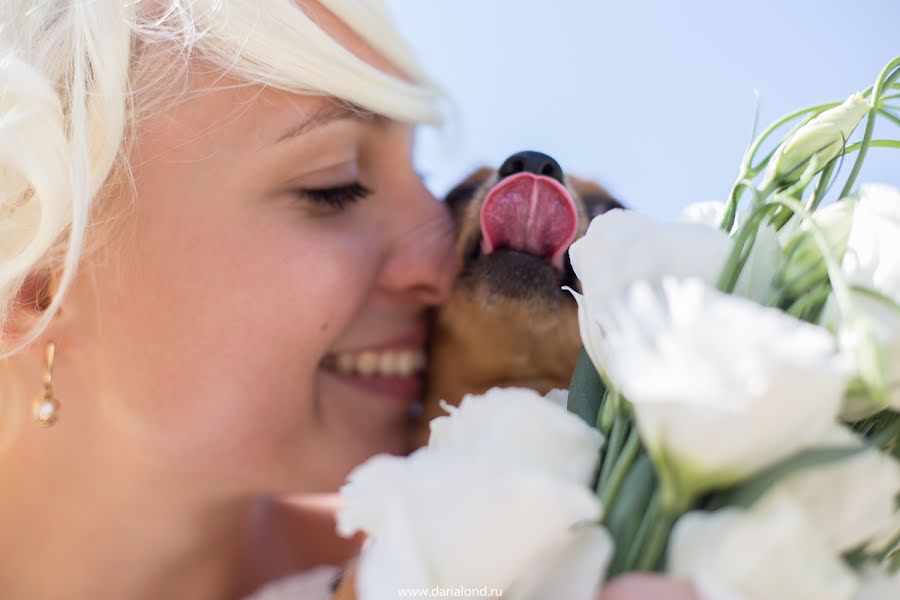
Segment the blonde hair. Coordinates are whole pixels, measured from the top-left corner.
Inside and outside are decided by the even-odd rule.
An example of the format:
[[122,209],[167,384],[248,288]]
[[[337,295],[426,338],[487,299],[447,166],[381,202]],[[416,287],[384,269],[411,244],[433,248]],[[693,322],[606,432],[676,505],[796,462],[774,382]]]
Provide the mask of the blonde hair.
[[[394,77],[365,62],[327,35],[294,0],[4,0],[0,5],[0,353],[7,396],[12,378],[8,360],[38,338],[50,323],[85,254],[86,235],[104,186],[123,165],[128,146],[143,115],[158,108],[168,84],[178,81],[193,57],[200,59],[249,84],[260,84],[302,94],[330,95],[391,118],[414,122],[440,122],[439,93],[417,66],[410,51],[393,26],[381,0],[318,0],[374,49],[409,76],[410,82]],[[28,275],[45,271],[59,274],[59,285],[36,324],[11,349],[2,335]]]

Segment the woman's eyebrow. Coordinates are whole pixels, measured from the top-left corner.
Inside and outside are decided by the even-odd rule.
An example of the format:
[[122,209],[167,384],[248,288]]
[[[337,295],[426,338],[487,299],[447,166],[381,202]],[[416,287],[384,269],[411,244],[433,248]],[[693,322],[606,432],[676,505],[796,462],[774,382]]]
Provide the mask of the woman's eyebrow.
[[309,114],[301,121],[291,126],[277,137],[273,143],[274,145],[301,135],[335,121],[348,119],[368,123],[387,121],[387,118],[350,103],[331,103]]

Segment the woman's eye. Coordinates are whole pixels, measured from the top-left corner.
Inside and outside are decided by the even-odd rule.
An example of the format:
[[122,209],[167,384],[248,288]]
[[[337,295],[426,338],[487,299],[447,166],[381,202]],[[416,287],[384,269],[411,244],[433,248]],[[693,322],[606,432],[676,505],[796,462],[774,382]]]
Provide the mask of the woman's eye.
[[335,187],[312,189],[303,189],[297,190],[297,194],[302,198],[307,199],[318,205],[324,205],[339,210],[343,209],[346,205],[357,201],[368,196],[374,192],[357,181],[349,184]]

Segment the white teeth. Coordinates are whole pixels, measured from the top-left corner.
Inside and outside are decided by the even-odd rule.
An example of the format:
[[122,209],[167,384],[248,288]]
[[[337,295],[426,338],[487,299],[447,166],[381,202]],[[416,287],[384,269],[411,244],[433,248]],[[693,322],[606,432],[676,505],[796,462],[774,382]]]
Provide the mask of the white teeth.
[[399,355],[396,353],[388,351],[381,354],[379,364],[379,370],[382,375],[389,376],[403,372],[397,368],[401,365],[398,359]]
[[398,355],[397,364],[397,368],[399,372],[406,373],[412,373],[415,369],[415,357],[410,353],[406,352]]
[[340,353],[336,357],[336,367],[338,371],[345,372],[349,372],[354,370],[355,364],[355,360],[353,356],[349,354]]
[[345,353],[336,354],[333,364],[336,371],[343,373],[388,377],[393,376],[409,376],[425,369],[426,361],[426,354],[421,348],[413,350],[389,350],[380,352],[372,351],[365,351],[357,354]]
[[379,365],[379,356],[376,352],[368,351],[362,353],[357,357],[356,364],[357,371],[364,376],[369,376],[373,375],[378,371]]

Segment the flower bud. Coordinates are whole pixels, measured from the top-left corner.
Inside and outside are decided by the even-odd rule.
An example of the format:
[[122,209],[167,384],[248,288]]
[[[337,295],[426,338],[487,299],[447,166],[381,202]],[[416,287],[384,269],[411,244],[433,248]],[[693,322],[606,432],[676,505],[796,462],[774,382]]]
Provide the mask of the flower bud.
[[799,180],[808,162],[818,156],[818,168],[823,168],[840,153],[846,141],[869,109],[869,103],[860,92],[852,95],[840,105],[823,112],[801,127],[779,146],[770,160],[760,187],[764,189],[774,184],[789,185]]

